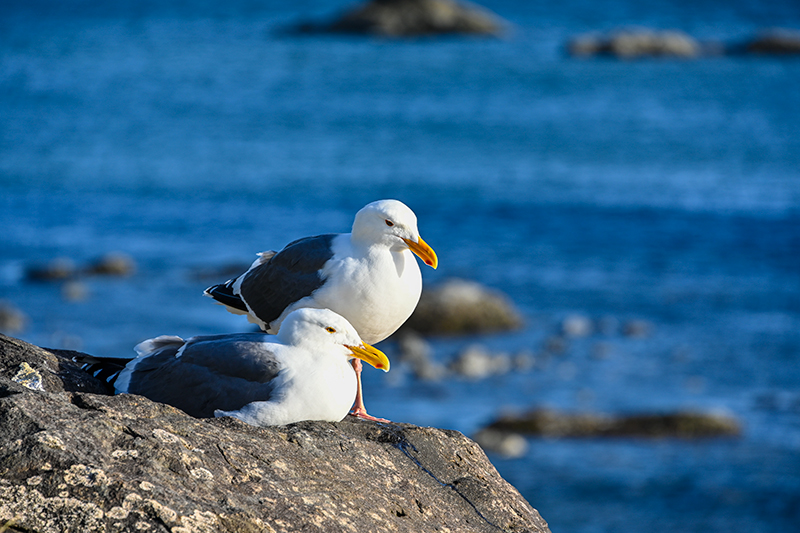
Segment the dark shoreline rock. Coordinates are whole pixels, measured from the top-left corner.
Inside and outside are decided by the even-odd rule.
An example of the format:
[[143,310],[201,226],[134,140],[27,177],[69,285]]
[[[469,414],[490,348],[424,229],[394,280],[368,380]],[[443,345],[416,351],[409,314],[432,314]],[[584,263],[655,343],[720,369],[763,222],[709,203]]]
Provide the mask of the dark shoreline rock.
[[593,414],[570,414],[544,409],[538,409],[519,416],[505,415],[488,425],[486,429],[555,438],[618,437],[657,438],[673,438],[692,439],[716,437],[734,437],[741,434],[741,428],[738,421],[726,415],[695,412],[683,412],[613,416]]
[[506,25],[496,15],[481,7],[467,2],[451,0],[373,0],[348,11],[332,22],[328,23],[305,22],[293,29],[292,33],[335,33],[364,34],[385,37],[407,37],[446,34],[464,34],[498,36],[502,34]]
[[72,352],[44,349],[0,335],[0,529],[45,532],[126,531],[223,532],[300,531],[426,531],[441,530],[486,532],[505,531],[549,532],[547,524],[513,487],[500,477],[479,446],[458,432],[401,424],[379,424],[349,418],[339,423],[307,422],[272,428],[253,427],[231,418],[195,419],[172,407],[132,395],[108,396],[106,387],[69,360]]

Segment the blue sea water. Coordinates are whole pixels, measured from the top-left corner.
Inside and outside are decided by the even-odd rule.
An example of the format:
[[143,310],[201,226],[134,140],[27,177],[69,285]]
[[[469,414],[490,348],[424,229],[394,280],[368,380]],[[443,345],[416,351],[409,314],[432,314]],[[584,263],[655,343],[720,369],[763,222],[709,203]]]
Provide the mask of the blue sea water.
[[[738,42],[769,26],[800,28],[800,5],[793,1],[484,1],[514,26],[505,39],[427,38],[406,41],[340,36],[289,36],[279,30],[299,20],[327,18],[350,4],[346,1],[115,2],[39,1],[0,3],[0,297],[28,314],[30,324],[18,336],[36,344],[125,357],[145,337],[243,331],[250,327],[201,296],[203,288],[223,278],[206,275],[307,234],[348,230],[356,209],[377,198],[397,197],[417,211],[422,234],[440,255],[440,269],[423,268],[426,284],[452,277],[474,279],[510,294],[527,318],[523,331],[482,337],[431,340],[441,362],[477,341],[495,351],[535,353],[535,369],[482,380],[419,381],[399,364],[389,374],[365,373],[365,392],[369,411],[394,420],[457,429],[470,435],[500,412],[540,406],[611,413],[687,409],[724,412],[743,422],[742,438],[692,442],[620,440],[529,440],[530,450],[520,460],[491,456],[499,471],[539,510],[555,532],[668,531],[795,531],[800,525],[800,90],[800,59],[720,56],[692,60],[574,60],[563,52],[569,37],[631,25],[679,29],[705,41]],[[61,285],[25,281],[25,269],[65,256],[82,265],[115,250],[135,256],[138,272],[126,279],[86,278],[86,299],[64,299]],[[652,323],[652,335],[636,339],[611,331],[569,341],[564,354],[546,356],[545,345],[573,313],[616,324],[635,319]]]

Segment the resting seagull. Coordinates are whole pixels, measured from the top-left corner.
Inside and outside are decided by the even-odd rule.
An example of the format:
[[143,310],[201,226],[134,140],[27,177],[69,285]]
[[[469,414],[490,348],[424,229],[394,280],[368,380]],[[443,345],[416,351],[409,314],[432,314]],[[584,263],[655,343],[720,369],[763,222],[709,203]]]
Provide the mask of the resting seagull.
[[[394,333],[412,314],[420,298],[422,285],[421,273],[412,253],[417,255],[429,266],[436,269],[439,262],[434,251],[419,235],[416,216],[410,208],[396,200],[380,200],[367,205],[356,214],[351,233],[320,235],[296,240],[279,252],[263,252],[247,271],[238,277],[207,289],[205,293],[234,313],[243,315],[269,333],[277,333],[286,317],[296,309],[306,307],[331,309],[346,318],[366,342],[374,344]],[[351,414],[373,420],[380,420],[367,414],[361,392],[361,362],[354,360],[358,380],[357,395]]]
[[250,424],[261,426],[283,425],[304,420],[340,421],[346,416],[355,398],[357,386],[355,373],[348,361],[357,357],[377,368],[389,371],[389,361],[382,352],[363,342],[348,320],[329,310],[305,308],[295,311],[287,316],[278,334],[252,333],[193,337],[185,341],[177,336],[162,336],[142,342],[134,348],[138,354],[123,367],[119,359],[86,357],[84,369],[113,384],[116,392],[138,394],[155,401],[172,405],[195,417],[232,416]]

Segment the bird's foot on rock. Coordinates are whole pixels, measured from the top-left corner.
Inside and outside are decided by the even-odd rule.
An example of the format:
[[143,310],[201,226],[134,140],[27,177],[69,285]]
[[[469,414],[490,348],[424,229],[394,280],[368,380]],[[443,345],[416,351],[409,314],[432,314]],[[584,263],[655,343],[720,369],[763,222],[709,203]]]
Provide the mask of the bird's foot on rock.
[[374,416],[368,414],[364,408],[358,408],[354,407],[348,414],[354,417],[377,422],[389,423],[392,421]]

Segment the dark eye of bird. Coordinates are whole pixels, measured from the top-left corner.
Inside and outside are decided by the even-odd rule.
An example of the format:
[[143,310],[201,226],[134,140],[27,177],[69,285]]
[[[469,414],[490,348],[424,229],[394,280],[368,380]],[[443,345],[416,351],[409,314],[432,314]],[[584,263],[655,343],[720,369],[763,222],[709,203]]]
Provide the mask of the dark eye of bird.
[[390,227],[394,226],[394,224],[391,220],[387,219],[385,221],[386,225]]
[[332,327],[329,326],[324,329],[330,333],[335,333],[336,331],[336,329]]

